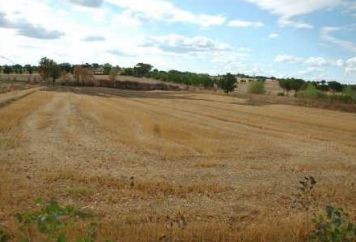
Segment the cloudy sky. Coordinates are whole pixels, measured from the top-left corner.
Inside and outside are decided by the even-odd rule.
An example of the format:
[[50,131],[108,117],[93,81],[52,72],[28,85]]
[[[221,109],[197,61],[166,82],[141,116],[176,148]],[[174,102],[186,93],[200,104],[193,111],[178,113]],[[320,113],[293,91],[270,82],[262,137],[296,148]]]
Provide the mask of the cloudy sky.
[[310,79],[334,79],[349,83],[356,83],[356,0],[192,0],[14,0],[8,1],[0,0],[0,64],[11,64],[8,59],[21,64],[36,64],[42,56],[47,56],[61,62],[81,63],[86,62],[109,63],[122,66],[131,66],[138,62],[148,62],[160,69],[174,69],[201,72],[213,74],[231,72],[237,72],[257,75],[292,76]]

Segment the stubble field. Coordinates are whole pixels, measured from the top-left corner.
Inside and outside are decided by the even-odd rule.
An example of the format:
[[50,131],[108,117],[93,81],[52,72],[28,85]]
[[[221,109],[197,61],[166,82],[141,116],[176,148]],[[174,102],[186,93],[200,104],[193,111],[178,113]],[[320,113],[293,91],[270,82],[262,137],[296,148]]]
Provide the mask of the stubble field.
[[344,208],[355,218],[356,210],[356,114],[285,105],[249,105],[245,99],[205,92],[126,91],[101,88],[52,88],[35,91],[0,108],[0,221],[11,230],[16,230],[13,216],[16,212],[35,208],[34,200],[39,197],[47,199],[55,196],[62,204],[71,204],[91,210],[100,222],[98,233],[100,240],[109,239],[116,241],[237,241],[305,241],[308,228],[304,225],[305,213],[291,207],[298,182],[306,175],[313,175],[317,181],[316,192],[320,209],[329,204]]

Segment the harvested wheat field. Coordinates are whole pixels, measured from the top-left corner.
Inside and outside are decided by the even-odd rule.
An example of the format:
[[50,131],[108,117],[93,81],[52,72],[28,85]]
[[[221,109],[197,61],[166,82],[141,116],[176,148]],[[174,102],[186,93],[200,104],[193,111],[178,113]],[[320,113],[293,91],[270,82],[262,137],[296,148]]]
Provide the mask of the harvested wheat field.
[[[12,232],[15,228],[14,213],[35,208],[35,199],[56,197],[61,204],[71,204],[92,211],[99,225],[97,235],[100,242],[108,239],[115,241],[305,241],[309,228],[305,223],[305,212],[292,206],[299,182],[305,176],[315,176],[316,209],[323,209],[327,204],[343,208],[355,219],[356,211],[356,114],[285,105],[248,105],[244,99],[205,92],[170,92],[158,91],[146,92],[93,88],[56,88],[36,91],[0,108],[0,222]],[[70,233],[73,237],[77,230],[73,228]]]

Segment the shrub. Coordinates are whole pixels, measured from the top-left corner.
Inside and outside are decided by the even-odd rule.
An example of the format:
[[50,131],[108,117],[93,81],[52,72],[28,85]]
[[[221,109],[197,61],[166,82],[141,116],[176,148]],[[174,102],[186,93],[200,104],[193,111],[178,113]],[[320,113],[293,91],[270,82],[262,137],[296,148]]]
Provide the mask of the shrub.
[[297,92],[296,95],[297,97],[308,98],[322,98],[326,97],[326,94],[323,92],[317,89],[313,84],[309,83],[305,90]]
[[221,80],[219,81],[219,85],[224,91],[226,93],[234,91],[234,90],[236,87],[236,77],[233,75],[229,73],[227,73],[227,74],[223,76]]
[[278,96],[284,96],[286,95],[282,92],[278,92],[277,95]]
[[343,95],[344,95],[351,98],[354,101],[356,101],[356,91],[352,89],[352,87],[350,86],[348,86],[344,88],[343,91]]
[[[79,219],[84,219],[90,217],[91,215],[75,208],[71,206],[61,206],[53,197],[50,201],[46,202],[41,199],[37,199],[37,204],[41,207],[39,211],[33,211],[21,213],[17,213],[15,216],[17,221],[20,225],[21,236],[21,241],[36,241],[32,238],[37,234],[31,233],[34,229],[41,234],[46,236],[48,241],[58,241],[63,242],[67,241],[66,230],[69,226],[73,226]],[[90,242],[94,241],[95,232],[95,224],[91,223],[88,230],[89,235],[87,235],[83,238],[78,238],[77,242],[78,241],[83,241]]]
[[315,216],[313,220],[312,220],[316,227],[310,232],[309,237],[310,241],[321,242],[347,242],[356,241],[356,224],[352,223],[349,219],[347,214],[340,208],[335,208],[331,206],[327,206],[325,210],[326,210],[326,217],[321,215],[319,216]]
[[252,81],[254,82],[250,82],[248,86],[248,92],[250,93],[257,94],[261,94],[265,93],[265,83],[261,81]]

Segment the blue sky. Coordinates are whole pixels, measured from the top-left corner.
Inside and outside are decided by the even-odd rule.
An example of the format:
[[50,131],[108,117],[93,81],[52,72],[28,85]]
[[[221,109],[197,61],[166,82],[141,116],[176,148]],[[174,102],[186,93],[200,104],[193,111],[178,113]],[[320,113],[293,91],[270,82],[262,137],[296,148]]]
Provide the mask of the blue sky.
[[61,62],[81,63],[86,62],[109,63],[122,66],[131,66],[138,62],[147,62],[163,70],[175,69],[217,74],[229,72],[282,77],[300,77],[310,80],[337,80],[348,83],[356,83],[356,1],[351,0],[177,0],[13,0],[0,2],[0,64],[11,64],[6,58],[20,64],[37,63],[42,56],[47,56]]

